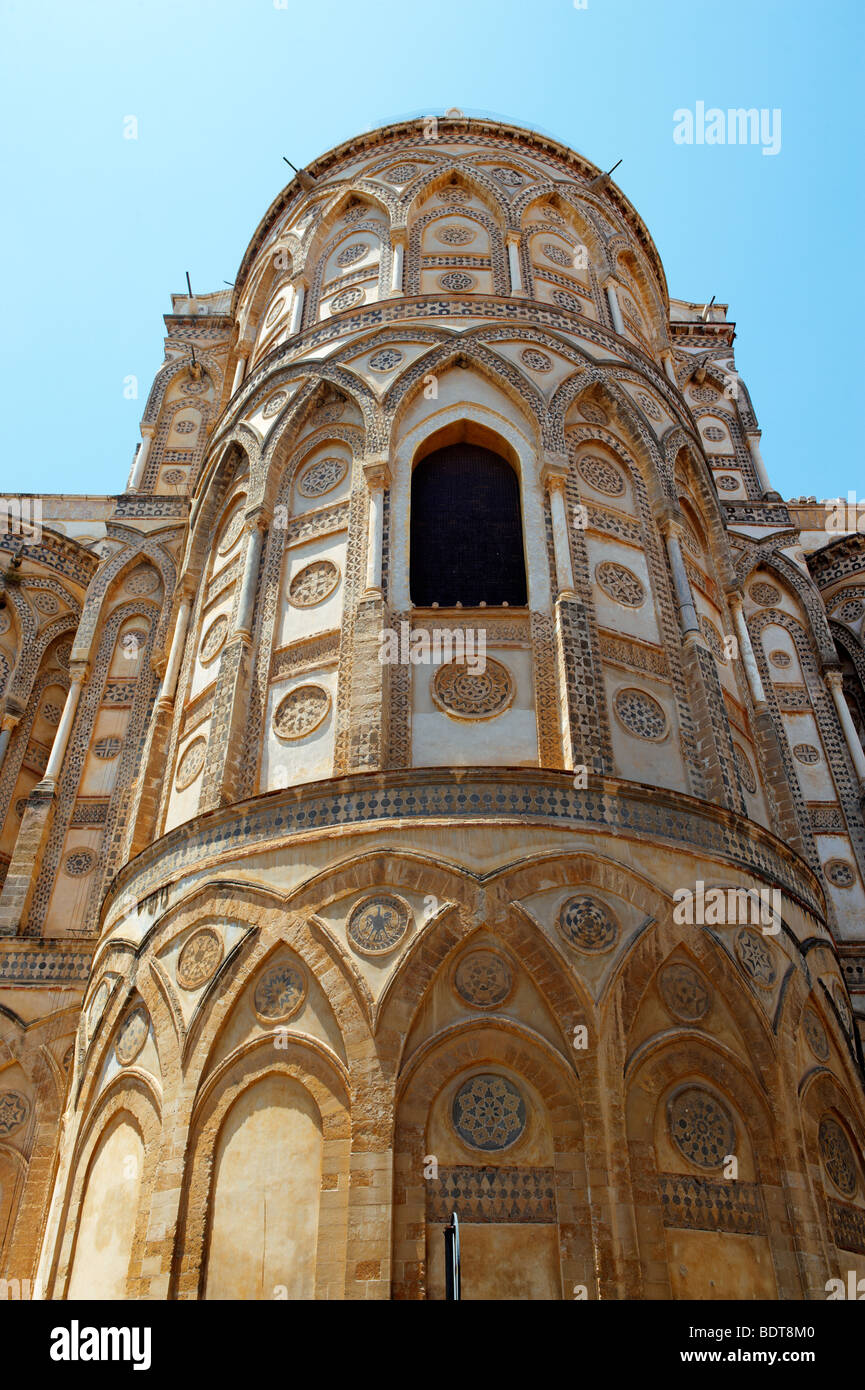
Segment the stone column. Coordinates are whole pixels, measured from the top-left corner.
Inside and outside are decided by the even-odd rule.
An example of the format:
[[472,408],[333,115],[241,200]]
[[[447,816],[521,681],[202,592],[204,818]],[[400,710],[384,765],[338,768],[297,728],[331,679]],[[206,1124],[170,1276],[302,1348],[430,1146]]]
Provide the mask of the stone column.
[[239,355],[235,370],[231,394],[233,397],[239,389],[244,379],[246,371],[248,357],[251,349],[251,345],[244,343],[239,343],[237,350]]
[[548,459],[542,470],[541,478],[542,484],[549,494],[551,510],[553,542],[556,569],[557,597],[575,598],[574,578],[570,550],[566,508],[565,491],[568,475],[567,459]]
[[294,290],[288,336],[292,337],[298,334],[301,330],[306,288],[306,283],[301,277],[294,282]]
[[[161,789],[164,764],[167,751],[178,677],[183,655],[193,599],[194,579],[187,575],[181,581],[181,596],[168,658],[164,670],[153,717],[143,752],[134,794],[134,804],[125,855],[128,860],[153,840]],[[151,657],[151,668],[158,673],[165,654],[154,652]]]
[[748,444],[757,478],[764,497],[772,491],[771,485],[760,448],[760,432],[752,432],[747,435]]
[[54,789],[59,778],[81,693],[88,669],[86,663],[72,665],[70,672],[70,686],[43,777],[37,789]]
[[391,270],[391,281],[389,297],[401,297],[404,292],[403,285],[406,238],[406,232],[405,228],[391,230],[392,261]]
[[523,296],[523,288],[519,255],[519,233],[507,233],[507,249],[510,278],[510,292],[512,296]]
[[792,796],[779,741],[779,733],[771,714],[745,615],[742,595],[737,589],[727,593],[738,641],[739,651],[754,709],[753,732],[754,742],[759,751],[763,770],[766,777],[766,789],[770,812],[774,814],[776,822],[773,828],[785,842],[799,854],[806,855],[795,803]]
[[6,712],[2,717],[2,722],[0,722],[0,770],[2,770],[2,766],[12,734],[20,719],[20,715],[14,714],[10,712]]
[[737,592],[728,593],[728,599],[732,613],[742,661],[747,681],[755,708],[766,707],[766,696],[744,613],[742,596]]
[[128,491],[135,492],[140,489],[144,476],[153,436],[155,431],[155,427],[141,425],[142,442],[134,461],[132,473],[128,485]]
[[192,582],[187,578],[182,581],[181,596],[168,659],[157,702],[157,710],[173,706],[179,672],[192,605]]
[[366,577],[364,596],[381,595],[382,587],[383,515],[384,492],[390,482],[387,459],[372,459],[363,462],[364,475],[369,493],[369,512],[367,546]]
[[257,508],[247,513],[246,521],[250,531],[247,543],[243,574],[234,629],[234,633],[247,641],[251,641],[254,603],[260,563],[264,532],[269,525],[269,518],[262,508]]
[[617,334],[623,336],[625,331],[615,283],[612,279],[606,282],[605,289],[614,329]]
[[675,519],[668,518],[661,524],[664,536],[673,577],[683,636],[693,633],[700,634],[701,630],[698,622],[691,589],[686,570],[679,537],[682,533],[682,527]]
[[37,879],[43,850],[51,829],[56,805],[57,788],[83,685],[88,673],[88,662],[75,660],[70,665],[70,687],[42,780],[32,789],[27,802],[0,899],[0,936],[19,935],[24,928]]
[[253,657],[252,638],[255,599],[264,537],[270,518],[262,507],[253,507],[247,512],[245,520],[249,533],[233,631],[222,652],[214,697],[209,740],[198,809],[199,813],[240,800],[244,766],[244,737],[247,723],[250,681]]
[[839,670],[829,670],[824,673],[824,680],[833,700],[859,784],[860,792],[865,792],[865,756],[843,692],[843,676]]

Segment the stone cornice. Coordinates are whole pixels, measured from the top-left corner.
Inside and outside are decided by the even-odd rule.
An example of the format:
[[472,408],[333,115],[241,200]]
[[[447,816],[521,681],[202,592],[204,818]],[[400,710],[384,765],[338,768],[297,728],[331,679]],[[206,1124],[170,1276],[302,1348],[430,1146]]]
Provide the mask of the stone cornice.
[[822,921],[826,905],[819,882],[807,864],[769,830],[727,809],[679,792],[609,777],[596,777],[588,790],[574,789],[572,774],[549,770],[498,768],[424,768],[335,778],[270,793],[190,819],[147,847],[115,876],[103,903],[103,921],[118,898],[138,903],[192,872],[309,839],[320,839],[378,825],[445,822],[532,825],[637,838],[715,859],[776,887]]

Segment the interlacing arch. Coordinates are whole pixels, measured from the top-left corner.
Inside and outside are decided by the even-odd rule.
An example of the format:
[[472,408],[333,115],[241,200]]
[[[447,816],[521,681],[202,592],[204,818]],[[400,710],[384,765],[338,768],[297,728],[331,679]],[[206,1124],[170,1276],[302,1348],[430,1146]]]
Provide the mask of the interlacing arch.
[[409,225],[413,215],[424,200],[450,186],[463,186],[489,207],[491,213],[497,213],[500,220],[498,226],[499,235],[509,223],[509,205],[506,197],[493,178],[467,162],[450,159],[419,175],[405,190],[400,201],[404,216],[405,225]]
[[543,395],[515,365],[501,357],[476,339],[461,339],[456,344],[452,339],[440,344],[415,360],[388,390],[382,403],[383,415],[389,426],[389,437],[395,437],[401,418],[422,387],[424,378],[429,375],[440,376],[451,367],[469,364],[481,375],[489,378],[542,430],[547,415]]
[[799,657],[812,710],[816,721],[855,852],[860,863],[865,863],[865,826],[859,804],[856,779],[844,739],[838,737],[836,720],[831,699],[820,677],[818,663],[809,633],[801,621],[779,608],[771,608],[749,615],[748,624],[753,636],[755,652],[767,696],[774,708],[776,724],[780,731],[781,753],[800,819],[800,823],[810,859],[818,874],[822,873],[798,777],[791,761],[788,737],[777,706],[772,676],[760,637],[764,628],[773,625],[783,627],[792,637]]
[[801,571],[794,561],[780,551],[777,547],[790,542],[785,538],[764,544],[750,544],[735,564],[736,578],[744,591],[755,571],[761,568],[773,571],[786,589],[792,590],[803,606],[810,625],[810,636],[820,665],[837,665],[837,656],[826,613],[813,580]]
[[[103,611],[104,603],[116,593],[121,579],[125,573],[149,561],[158,572],[162,582],[164,595],[169,598],[174,590],[176,579],[176,566],[172,557],[156,539],[144,537],[134,552],[130,544],[115,552],[102,563],[87,592],[76,635],[72,660],[88,660]],[[168,621],[170,606],[163,603],[156,636],[161,641]]]
[[[418,296],[421,292],[422,256],[422,237],[427,226],[455,214],[455,209],[444,206],[418,213],[410,223],[408,250],[405,271],[405,294]],[[483,227],[490,236],[490,257],[493,280],[493,293],[502,296],[507,295],[509,288],[502,229],[491,213],[481,211],[471,206],[459,205],[458,215]]]

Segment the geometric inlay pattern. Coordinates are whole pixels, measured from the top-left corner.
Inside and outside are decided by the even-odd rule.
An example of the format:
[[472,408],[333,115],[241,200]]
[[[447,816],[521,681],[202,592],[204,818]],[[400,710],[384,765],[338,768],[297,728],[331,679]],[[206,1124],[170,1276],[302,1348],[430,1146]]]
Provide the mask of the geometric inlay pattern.
[[617,716],[626,729],[635,736],[652,741],[658,741],[664,738],[667,732],[667,723],[666,716],[660,704],[645,692],[635,688],[623,688],[618,691],[614,700],[614,709]]
[[578,470],[585,481],[595,490],[609,496],[619,496],[625,492],[625,479],[615,466],[604,458],[589,455],[581,457],[578,461]]
[[561,907],[558,918],[558,931],[568,943],[580,951],[590,953],[603,953],[612,949],[618,939],[619,929],[617,922],[605,905],[590,896],[579,896],[568,899]]
[[348,469],[347,461],[338,457],[328,457],[311,464],[302,475],[298,483],[298,491],[305,497],[317,497],[333,490],[344,478]]
[[94,851],[87,849],[78,849],[68,854],[63,865],[63,871],[70,876],[85,876],[93,870],[96,862],[96,855]]
[[847,1135],[835,1119],[830,1115],[825,1115],[819,1125],[819,1145],[824,1164],[831,1180],[844,1196],[851,1197],[856,1193],[857,1179],[856,1167],[852,1149]]
[[185,943],[179,955],[177,967],[177,979],[182,988],[195,991],[211,978],[222,960],[223,946],[221,938],[217,932],[210,928],[202,928],[191,935]]
[[743,750],[734,743],[733,748],[740,779],[746,791],[752,795],[756,793],[757,787],[755,775],[749,760]]
[[253,999],[255,1010],[262,1018],[275,1022],[287,1020],[298,1012],[306,997],[307,985],[305,974],[296,967],[286,964],[274,966],[264,972],[256,986]]
[[482,1224],[554,1224],[557,1218],[555,1198],[555,1171],[550,1168],[536,1168],[509,1165],[483,1167],[461,1166],[440,1168],[436,1179],[427,1183],[427,1223],[444,1225],[450,1221],[452,1212],[457,1209],[461,1225]]
[[526,1104],[520,1092],[510,1080],[500,1075],[484,1073],[474,1076],[463,1084],[454,1096],[451,1114],[453,1126],[458,1136],[470,1147],[485,1152],[503,1151],[517,1141],[524,1132],[526,1124]]
[[149,1019],[146,1009],[140,1005],[130,1013],[120,1028],[115,1046],[116,1055],[122,1065],[129,1065],[138,1056],[145,1044],[149,1030]]
[[780,591],[773,585],[767,582],[759,581],[750,586],[749,593],[754,602],[762,607],[774,607],[780,599]]
[[15,1090],[8,1090],[0,1094],[0,1137],[4,1138],[25,1124],[30,1108],[28,1098]]
[[288,595],[291,603],[298,607],[311,607],[321,602],[333,592],[339,582],[340,570],[331,560],[323,559],[311,563],[298,572],[290,582]]
[[325,719],[330,709],[331,703],[330,693],[318,685],[309,684],[295,688],[280,701],[273,716],[273,727],[276,734],[281,738],[288,740],[300,739],[315,730]]
[[638,607],[642,605],[645,599],[645,590],[639,578],[623,565],[612,561],[604,561],[596,567],[595,578],[603,591],[623,606]]
[[735,1130],[731,1114],[716,1096],[699,1086],[689,1086],[675,1094],[668,1104],[668,1119],[670,1135],[677,1147],[686,1159],[702,1169],[713,1169],[722,1166],[726,1157],[734,1152]]
[[201,644],[200,655],[202,662],[206,663],[210,661],[218,654],[225,642],[228,632],[228,617],[224,614],[220,614],[208,628]]
[[751,1235],[766,1234],[766,1223],[760,1184],[745,1182],[724,1182],[685,1174],[659,1173],[658,1178],[665,1227]]
[[820,761],[820,754],[818,749],[814,745],[806,743],[798,743],[793,748],[793,753],[797,760],[806,765],[814,765]]
[[709,1009],[712,1001],[708,986],[696,971],[683,962],[676,962],[663,968],[659,977],[659,988],[663,1001],[671,1014],[683,1021],[694,1022],[705,1016]]
[[101,760],[111,760],[118,756],[122,747],[122,742],[119,737],[107,736],[96,741],[93,746],[92,750],[95,756]]
[[175,781],[176,788],[181,791],[185,789],[193,783],[200,773],[204,765],[206,746],[205,738],[198,738],[189,744],[181,757],[177,770]]
[[805,1011],[803,1017],[803,1027],[806,1040],[814,1056],[821,1062],[825,1062],[829,1056],[829,1044],[825,1030],[814,1010],[809,1007]]
[[462,958],[455,973],[454,982],[456,992],[463,1001],[476,1008],[494,1008],[506,999],[512,988],[512,976],[506,962],[492,950],[480,949],[471,952]]
[[760,934],[749,927],[742,927],[736,935],[735,944],[736,953],[747,974],[762,988],[770,990],[778,976],[771,952]]
[[825,876],[835,887],[846,888],[852,887],[855,882],[855,877],[852,866],[848,861],[841,859],[831,859],[825,866]]
[[508,669],[499,662],[487,657],[484,672],[479,675],[465,663],[451,662],[439,667],[432,681],[432,695],[436,704],[448,714],[458,718],[477,719],[495,717],[509,706],[515,695],[515,685]]
[[404,900],[393,894],[379,894],[356,903],[347,922],[347,934],[350,944],[361,954],[372,956],[386,954],[394,950],[406,934],[413,918],[410,907]]

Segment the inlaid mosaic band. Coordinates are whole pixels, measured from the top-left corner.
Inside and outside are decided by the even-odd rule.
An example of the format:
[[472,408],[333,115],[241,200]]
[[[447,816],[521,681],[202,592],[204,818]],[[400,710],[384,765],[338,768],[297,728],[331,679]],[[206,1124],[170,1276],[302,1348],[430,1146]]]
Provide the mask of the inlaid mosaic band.
[[361,774],[270,793],[231,808],[219,809],[177,827],[148,848],[116,876],[105,902],[106,913],[117,894],[130,894],[137,900],[220,857],[260,851],[296,835],[318,834],[340,828],[410,820],[427,821],[448,820],[542,825],[652,838],[685,850],[724,859],[744,872],[771,883],[822,920],[825,910],[817,880],[806,865],[773,835],[733,813],[683,795],[607,777],[599,780],[597,788],[575,789],[571,774],[547,770],[507,769],[479,770],[414,769],[381,774]]

